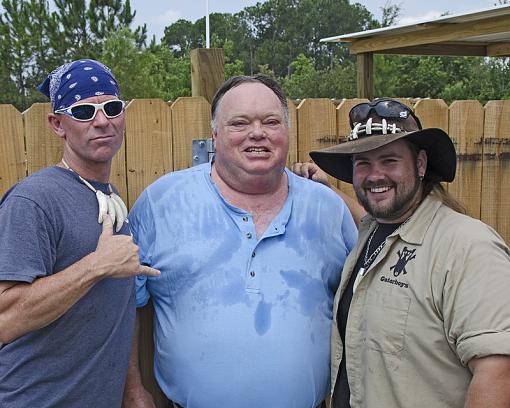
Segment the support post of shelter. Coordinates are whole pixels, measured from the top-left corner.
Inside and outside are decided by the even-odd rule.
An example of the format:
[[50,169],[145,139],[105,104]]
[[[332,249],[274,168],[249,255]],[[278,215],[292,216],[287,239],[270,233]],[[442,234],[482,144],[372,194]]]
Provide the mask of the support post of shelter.
[[211,104],[214,94],[224,81],[224,54],[223,49],[202,49],[193,49],[191,52],[191,69],[192,91],[192,96],[203,96]]
[[364,98],[372,100],[374,96],[374,83],[373,76],[374,72],[373,59],[373,53],[369,52],[365,53],[361,53],[356,55],[357,59],[357,94],[358,98]]

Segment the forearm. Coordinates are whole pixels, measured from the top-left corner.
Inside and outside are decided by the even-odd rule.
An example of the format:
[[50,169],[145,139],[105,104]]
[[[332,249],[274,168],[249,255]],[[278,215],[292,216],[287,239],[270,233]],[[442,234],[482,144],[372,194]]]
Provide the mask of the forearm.
[[487,407],[496,408],[506,408],[510,407],[510,356],[503,356],[495,355],[479,359],[484,365],[479,364],[474,371],[473,377],[469,386],[466,397],[465,408],[483,408]]
[[96,282],[102,278],[101,271],[94,267],[92,253],[64,270],[49,276],[40,278],[31,283],[0,282],[0,343],[7,343],[29,332],[46,326],[59,318],[81,298],[85,295]]
[[152,397],[145,389],[143,385],[139,365],[139,353],[138,342],[140,330],[139,327],[140,317],[140,313],[138,310],[135,325],[135,331],[133,337],[131,353],[123,398],[123,408],[127,408],[134,407],[138,408],[143,407],[153,407],[154,403]]
[[140,312],[137,310],[135,326],[132,343],[131,351],[126,382],[126,388],[132,387],[141,384],[141,377],[139,367],[139,351],[138,349],[140,328]]
[[103,222],[103,230],[98,242],[96,250],[64,270],[50,276],[37,279],[31,284],[0,281],[0,343],[6,343],[30,331],[45,327],[60,317],[81,298],[86,294],[95,283],[105,278],[125,278],[143,274],[151,276],[159,276],[159,271],[139,264],[138,247],[134,244],[131,236],[121,235],[113,235],[113,227],[110,217],[106,216]]

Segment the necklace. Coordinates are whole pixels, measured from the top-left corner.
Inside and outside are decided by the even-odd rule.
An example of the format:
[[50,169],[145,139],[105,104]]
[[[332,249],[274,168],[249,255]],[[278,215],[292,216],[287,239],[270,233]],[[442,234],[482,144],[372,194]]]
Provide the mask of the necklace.
[[369,251],[372,240],[378,230],[379,226],[379,224],[377,224],[376,228],[375,228],[370,236],[368,241],[367,243],[367,247],[365,251],[363,268],[367,268],[373,261],[384,247],[386,243],[386,239],[374,250],[370,256],[368,256]]
[[[385,246],[386,242],[385,238],[380,245],[369,255],[370,248],[372,240],[379,228],[379,223],[376,227],[372,232],[367,242],[367,246],[364,255],[364,261],[363,266],[359,269],[359,274],[363,277],[372,263]],[[397,231],[407,223],[411,217],[410,216],[396,228],[394,232]]]
[[83,183],[96,194],[96,198],[98,202],[99,211],[98,218],[98,223],[102,223],[105,215],[109,215],[113,225],[116,225],[116,232],[119,232],[123,225],[128,213],[126,205],[118,195],[114,193],[110,183],[108,183],[109,195],[105,194],[100,190],[95,189],[87,180],[83,178],[69,166],[62,157],[62,163],[67,170],[74,172]]

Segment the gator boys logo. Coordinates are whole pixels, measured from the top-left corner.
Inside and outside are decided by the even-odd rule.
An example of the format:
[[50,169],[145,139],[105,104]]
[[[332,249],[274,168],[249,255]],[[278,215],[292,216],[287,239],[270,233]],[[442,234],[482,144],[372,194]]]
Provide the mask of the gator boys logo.
[[403,288],[405,289],[409,288],[409,283],[404,280],[396,279],[401,275],[407,275],[406,267],[408,263],[412,260],[416,258],[415,251],[416,253],[416,249],[409,250],[405,245],[402,250],[397,250],[398,259],[394,266],[390,266],[390,271],[393,271],[394,278],[388,277],[384,275],[380,277],[380,281],[386,283],[398,286],[399,288]]
[[399,257],[396,264],[390,267],[390,270],[392,270],[395,277],[397,277],[401,274],[407,274],[406,267],[407,263],[412,260],[416,257],[415,253],[416,249],[410,250],[405,246],[403,249],[398,251],[397,254]]

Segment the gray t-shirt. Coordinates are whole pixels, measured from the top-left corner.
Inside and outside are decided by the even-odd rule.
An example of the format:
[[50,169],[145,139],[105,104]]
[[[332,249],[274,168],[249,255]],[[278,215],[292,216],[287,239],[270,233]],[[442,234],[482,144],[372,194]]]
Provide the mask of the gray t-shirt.
[[[30,332],[0,347],[0,408],[37,407],[102,407],[107,408],[120,407],[129,358],[135,315],[133,278],[125,279],[105,279],[99,282],[61,317],[44,328]],[[20,182],[8,191],[0,202],[0,281],[32,282],[38,278],[58,273],[95,250],[103,226],[97,223],[98,206],[95,194],[79,180],[75,173],[58,167],[50,167],[33,174]],[[107,184],[92,183],[96,188],[108,193]],[[129,226],[125,223],[120,233],[129,235]]]

